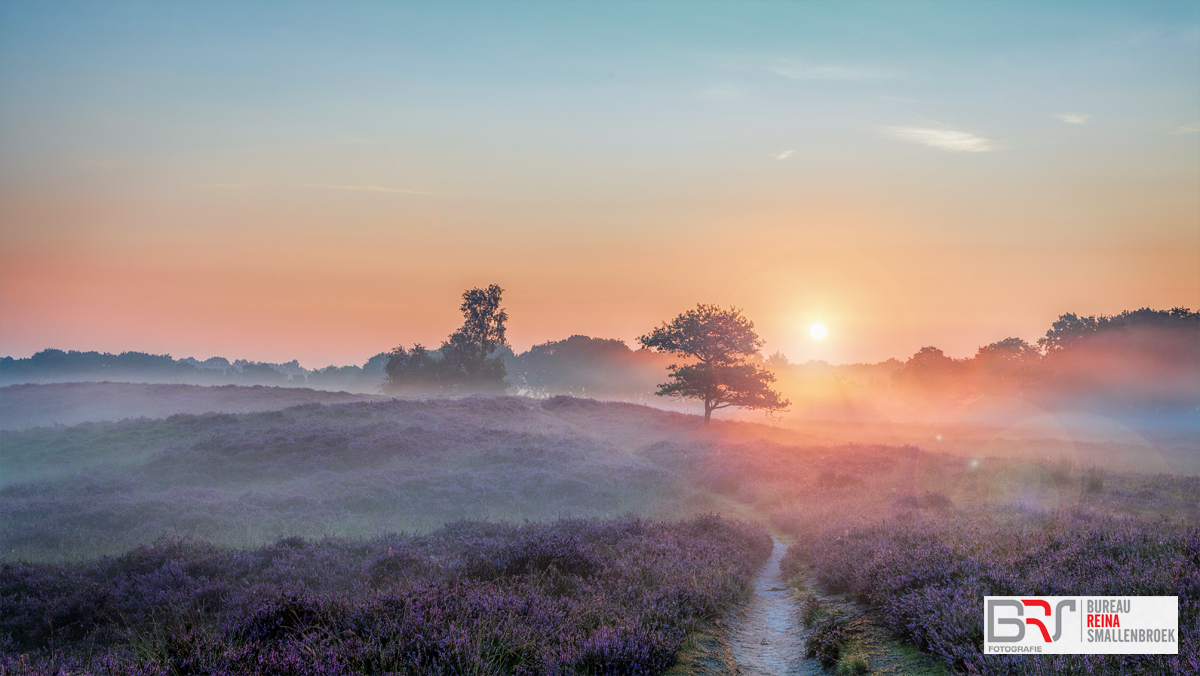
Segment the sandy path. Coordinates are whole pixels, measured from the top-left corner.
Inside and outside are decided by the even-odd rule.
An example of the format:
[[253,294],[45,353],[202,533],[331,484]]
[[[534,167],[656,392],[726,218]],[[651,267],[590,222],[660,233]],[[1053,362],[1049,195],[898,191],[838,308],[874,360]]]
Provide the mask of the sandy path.
[[755,594],[744,611],[730,623],[729,648],[738,666],[738,673],[747,676],[817,675],[823,673],[819,661],[803,658],[805,630],[797,615],[798,609],[794,596],[787,586],[780,571],[780,563],[788,546],[776,540],[772,554],[755,579]]

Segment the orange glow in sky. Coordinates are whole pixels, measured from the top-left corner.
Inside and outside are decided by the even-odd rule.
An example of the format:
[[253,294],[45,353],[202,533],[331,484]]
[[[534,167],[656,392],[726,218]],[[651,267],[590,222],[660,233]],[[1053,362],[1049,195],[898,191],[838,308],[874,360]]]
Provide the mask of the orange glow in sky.
[[[0,354],[23,357],[47,347],[300,362],[307,367],[355,363],[402,343],[436,345],[459,324],[459,297],[466,287],[501,284],[514,349],[580,334],[628,341],[699,302],[738,306],[755,322],[769,353],[841,363],[903,359],[928,344],[960,357],[1011,335],[1035,341],[1059,314],[1200,305],[1200,29],[1195,4],[907,6],[747,5],[576,5],[530,15],[526,6],[207,4],[5,4],[0,7]],[[809,330],[817,321],[833,328],[823,341]],[[1019,21],[999,21],[994,13],[1028,13]]]

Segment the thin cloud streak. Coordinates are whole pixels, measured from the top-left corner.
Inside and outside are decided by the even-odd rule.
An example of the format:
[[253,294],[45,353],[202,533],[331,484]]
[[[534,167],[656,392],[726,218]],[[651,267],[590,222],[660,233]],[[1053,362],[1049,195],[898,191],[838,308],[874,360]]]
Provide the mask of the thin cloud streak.
[[434,194],[428,191],[424,191],[392,188],[370,185],[341,185],[319,184],[308,184],[307,187],[320,188],[338,190],[390,193],[397,194],[429,195]]
[[775,155],[776,159],[781,160],[787,159],[793,155],[795,151],[793,150],[785,150]]
[[1069,124],[1081,125],[1085,124],[1090,117],[1090,114],[1061,113],[1054,116]]
[[1200,121],[1198,121],[1192,125],[1186,126],[1181,126],[1173,133],[1178,134],[1183,134],[1200,132]]
[[916,127],[889,126],[878,128],[879,132],[887,136],[900,140],[923,145],[952,152],[985,152],[999,149],[995,141],[966,132],[947,129]]

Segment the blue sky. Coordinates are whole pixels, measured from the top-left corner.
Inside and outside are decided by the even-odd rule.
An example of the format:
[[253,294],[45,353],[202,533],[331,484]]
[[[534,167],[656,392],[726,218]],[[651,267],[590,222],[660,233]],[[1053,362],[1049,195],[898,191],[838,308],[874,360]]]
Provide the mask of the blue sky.
[[[497,280],[511,290],[514,340],[530,344],[577,333],[626,338],[696,302],[735,303],[756,314],[770,345],[798,359],[877,360],[934,343],[956,354],[1014,333],[1031,340],[1060,312],[1115,312],[1135,306],[1200,305],[1200,3],[869,3],[0,3],[0,254],[13,272],[0,276],[1,353],[24,354],[43,347],[133,349],[351,361],[399,342],[437,343],[464,287]],[[169,289],[182,322],[232,322],[214,330],[145,331],[167,301],[147,289]],[[391,316],[354,321],[347,302],[384,286],[406,291],[365,305],[391,304]],[[328,329],[290,351],[300,313],[326,313]],[[819,318],[831,326],[830,340],[814,345],[801,329]],[[206,278],[216,271],[244,282],[235,293]],[[688,260],[693,277],[660,261]],[[73,282],[53,270],[89,269]]]

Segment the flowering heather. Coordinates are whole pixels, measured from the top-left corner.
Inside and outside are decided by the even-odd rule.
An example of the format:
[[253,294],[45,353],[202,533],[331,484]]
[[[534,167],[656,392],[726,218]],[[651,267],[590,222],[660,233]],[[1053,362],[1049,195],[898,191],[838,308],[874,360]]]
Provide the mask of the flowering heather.
[[[769,444],[725,443],[696,461],[698,483],[753,505],[782,530],[798,536],[781,565],[786,576],[813,577],[826,590],[869,603],[894,632],[957,672],[992,674],[1122,673],[1200,674],[1200,476],[1127,474],[1050,458],[1038,462],[997,456],[966,458],[929,453],[913,447],[854,446],[804,447]],[[1180,597],[1179,656],[1006,656],[982,654],[984,595],[1174,595]],[[832,640],[813,640],[813,656],[833,656]],[[814,606],[806,615],[818,620]]]
[[[806,562],[826,589],[870,602],[894,631],[961,672],[987,674],[1112,673],[1196,674],[1200,668],[1200,530],[1155,519],[1109,516],[1086,512],[1057,516],[1010,506],[997,515],[977,508],[951,513],[908,513],[903,518],[857,525],[831,523],[808,544],[806,555],[799,549],[789,564],[794,571]],[[983,655],[982,603],[984,595],[1173,595],[1179,597],[1180,653],[1176,656],[1111,655],[1015,656]]]
[[225,549],[198,541],[167,539],[119,555],[69,565],[6,563],[0,569],[0,673],[13,674],[405,674],[656,674],[671,664],[689,633],[747,594],[754,572],[771,552],[772,540],[761,527],[710,515],[679,522],[566,520],[527,525],[460,521],[423,536],[388,535],[370,540],[289,538],[254,550]]
[[[559,397],[547,400],[498,397],[299,406],[276,412],[187,416],[0,433],[6,471],[0,478],[0,562],[7,561],[0,621],[8,672],[33,659],[41,673],[85,667],[97,673],[228,673],[356,673],[640,673],[666,663],[690,628],[739,595],[759,553],[706,554],[684,538],[686,527],[639,522],[567,522],[521,527],[458,520],[692,514],[733,499],[798,537],[784,563],[785,573],[870,603],[892,630],[957,672],[999,674],[1076,673],[1197,673],[1200,477],[1125,473],[1080,464],[1106,447],[1077,442],[1073,458],[1039,456],[1056,448],[1014,438],[967,457],[931,453],[913,446],[789,445],[789,432],[760,426],[720,425],[702,434],[693,419],[644,407]],[[985,594],[1179,595],[1180,656],[982,656],[982,599]],[[860,641],[857,628],[830,620],[811,642],[814,655],[843,664],[842,643]],[[154,539],[164,532],[187,534],[221,544]],[[376,536],[383,532],[435,530],[421,537]],[[824,615],[813,605],[807,617],[815,629]]]
[[366,537],[385,532],[428,530],[457,519],[540,520],[562,517],[611,517],[630,512],[659,517],[685,516],[708,510],[691,499],[698,492],[681,481],[673,463],[653,463],[629,451],[678,433],[686,417],[636,406],[557,398],[542,401],[509,397],[422,401],[386,400],[333,405],[309,404],[283,410],[256,413],[188,415],[0,432],[5,469],[0,479],[0,560],[58,560],[118,553],[169,532],[236,546],[256,546],[286,536],[352,535]]

